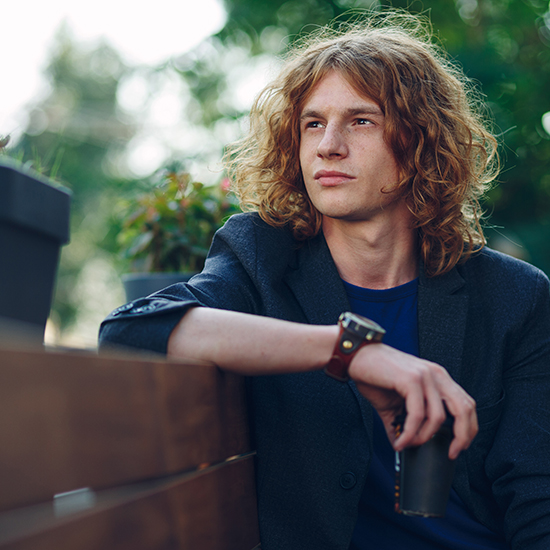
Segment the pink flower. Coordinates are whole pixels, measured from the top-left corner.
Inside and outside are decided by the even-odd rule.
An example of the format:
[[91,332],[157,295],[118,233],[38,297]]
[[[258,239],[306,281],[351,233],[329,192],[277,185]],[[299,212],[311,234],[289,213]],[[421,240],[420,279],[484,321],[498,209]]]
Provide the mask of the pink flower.
[[231,183],[229,179],[230,178],[223,178],[220,184],[221,189],[226,192],[229,192],[231,188]]

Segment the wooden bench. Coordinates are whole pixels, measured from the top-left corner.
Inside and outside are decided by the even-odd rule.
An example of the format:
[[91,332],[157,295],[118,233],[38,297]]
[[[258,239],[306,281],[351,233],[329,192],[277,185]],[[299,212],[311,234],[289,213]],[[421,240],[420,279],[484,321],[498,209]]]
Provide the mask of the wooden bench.
[[211,550],[252,550],[259,547],[253,460],[248,428],[243,380],[210,367],[173,363],[152,357],[136,356],[98,356],[92,353],[0,349],[0,550],[161,550],[176,549]]

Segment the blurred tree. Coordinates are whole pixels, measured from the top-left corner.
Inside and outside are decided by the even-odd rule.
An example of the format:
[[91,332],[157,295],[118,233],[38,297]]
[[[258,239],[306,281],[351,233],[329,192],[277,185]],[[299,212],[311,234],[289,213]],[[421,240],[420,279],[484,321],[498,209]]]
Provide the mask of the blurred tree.
[[[460,35],[447,43],[451,53],[463,66],[470,77],[480,82],[495,121],[495,131],[500,134],[502,162],[500,184],[489,193],[487,205],[492,213],[491,221],[496,227],[488,232],[492,243],[523,256],[550,273],[550,255],[547,244],[550,238],[550,135],[543,129],[542,116],[550,110],[550,38],[548,2],[511,0],[458,0],[457,11],[463,22]],[[522,250],[514,246],[514,239],[526,247]],[[452,33],[442,29],[442,35],[451,37]]]
[[126,180],[117,177],[114,163],[110,162],[124,147],[136,131],[133,121],[126,118],[117,110],[117,89],[119,80],[129,69],[124,66],[117,53],[108,44],[102,44],[90,50],[74,43],[67,30],[63,29],[58,35],[53,55],[46,72],[51,88],[49,95],[31,110],[28,126],[17,147],[29,158],[38,157],[47,161],[54,156],[63,155],[58,177],[69,183],[74,192],[73,211],[75,215],[83,215],[90,200],[97,200],[98,190],[111,190],[113,182],[124,185]]
[[63,249],[53,313],[63,329],[70,325],[80,304],[75,298],[75,286],[85,262],[96,254],[99,246],[112,248],[111,243],[105,239],[108,230],[107,217],[113,197],[131,185],[132,181],[117,174],[116,159],[135,132],[135,123],[117,111],[117,88],[119,79],[128,71],[115,51],[105,43],[91,49],[75,44],[66,28],[62,28],[57,36],[52,57],[46,72],[50,82],[50,93],[30,111],[28,125],[23,135],[9,154],[31,162],[48,176],[53,168],[57,178],[74,192],[71,207],[71,243]]

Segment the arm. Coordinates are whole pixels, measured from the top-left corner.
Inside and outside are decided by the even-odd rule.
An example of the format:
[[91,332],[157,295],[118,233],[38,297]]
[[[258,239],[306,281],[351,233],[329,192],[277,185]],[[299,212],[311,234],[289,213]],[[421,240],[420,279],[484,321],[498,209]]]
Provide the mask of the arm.
[[[173,330],[168,342],[168,355],[197,362],[213,364],[225,370],[244,375],[261,375],[311,371],[321,369],[330,359],[338,334],[338,326],[314,326],[224,310],[197,307],[191,309]],[[360,349],[350,364],[350,375],[363,395],[368,399],[380,415],[395,449],[399,450],[410,445],[419,445],[431,438],[445,418],[443,401],[455,419],[455,436],[449,452],[450,458],[456,458],[460,451],[468,447],[477,432],[477,422],[474,400],[457,385],[443,368],[435,364],[401,352],[383,344],[373,344]],[[395,441],[392,421],[402,409],[404,403],[407,409],[407,418],[403,434]]]

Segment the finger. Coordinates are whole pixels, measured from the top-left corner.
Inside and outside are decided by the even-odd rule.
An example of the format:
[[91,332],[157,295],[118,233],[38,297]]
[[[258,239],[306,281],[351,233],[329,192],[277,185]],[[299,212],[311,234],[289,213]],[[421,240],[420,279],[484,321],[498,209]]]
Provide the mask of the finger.
[[[406,396],[407,410],[407,416],[404,433],[407,432],[407,445],[419,446],[426,442],[435,434],[446,417],[442,396],[435,379],[438,373],[439,365],[425,363],[422,369],[417,369],[411,376],[407,384],[408,391],[417,389]],[[399,443],[404,444],[405,437]],[[409,402],[415,409],[410,408]]]
[[467,449],[470,444],[477,433],[478,429],[475,400],[468,393],[454,381],[446,370],[441,367],[437,366],[434,371],[435,380],[446,407],[449,412],[454,418],[454,425],[453,430],[454,436],[449,449],[449,458],[456,459],[461,451]]
[[402,432],[397,438],[394,443],[394,449],[397,451],[403,450],[404,448],[415,444],[415,439],[426,417],[426,403],[423,389],[421,385],[412,385],[409,390],[405,398],[406,417]]
[[426,413],[426,417],[413,442],[414,445],[421,445],[428,441],[439,429],[441,425],[446,419],[446,413],[441,394],[438,389],[434,379],[430,371],[424,382],[424,390],[426,401],[425,405]]
[[468,448],[478,431],[478,426],[475,402],[471,397],[466,394],[459,404],[453,403],[447,403],[448,410],[455,418],[453,431],[454,437],[449,450],[449,459],[456,459],[460,452]]

